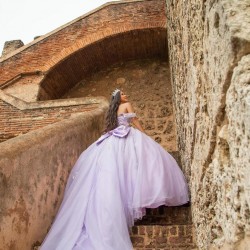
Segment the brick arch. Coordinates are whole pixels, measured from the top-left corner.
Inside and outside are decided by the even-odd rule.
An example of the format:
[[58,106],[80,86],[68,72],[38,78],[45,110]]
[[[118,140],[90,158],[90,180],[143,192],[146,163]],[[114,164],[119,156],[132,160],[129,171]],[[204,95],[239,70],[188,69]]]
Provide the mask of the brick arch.
[[130,31],[142,30],[151,29],[166,29],[166,22],[158,22],[154,21],[152,22],[132,23],[124,25],[118,25],[114,27],[109,27],[103,30],[95,32],[94,36],[93,34],[92,34],[83,38],[84,39],[77,40],[74,44],[69,47],[65,48],[51,58],[44,67],[44,71],[49,70],[53,67],[58,63],[63,60],[68,56],[77,51],[92,44],[107,38],[112,37],[116,35],[123,34]]
[[118,27],[114,30],[108,32],[104,31],[97,35],[89,38],[87,37],[82,40],[77,42],[72,46],[63,50],[49,61],[46,66],[47,70],[46,75],[40,84],[40,91],[38,95],[38,100],[54,99],[62,97],[67,91],[89,75],[94,73],[110,65],[119,62],[147,58],[154,58],[156,57],[167,58],[167,33],[164,23],[158,23],[154,22],[143,27],[142,23],[129,26]]
[[166,27],[165,0],[127,0],[108,3],[64,25],[49,33],[42,36],[30,43],[20,48],[5,56],[0,58],[0,88],[7,85],[11,85],[15,80],[15,84],[21,81],[21,84],[32,81],[35,84],[39,83],[41,79],[35,79],[34,73],[29,79],[27,73],[41,72],[41,76],[61,61],[74,52],[84,47],[111,36],[134,30],[152,28]]

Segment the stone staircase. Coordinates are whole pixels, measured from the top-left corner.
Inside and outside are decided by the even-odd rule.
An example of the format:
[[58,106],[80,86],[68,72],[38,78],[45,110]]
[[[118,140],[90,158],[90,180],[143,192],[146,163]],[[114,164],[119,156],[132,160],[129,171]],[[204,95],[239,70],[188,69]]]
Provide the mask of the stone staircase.
[[[145,249],[150,250],[176,250],[193,249],[197,249],[195,243],[193,236],[193,229],[190,204],[186,204],[186,205],[174,207],[170,207],[162,206],[158,208],[152,209],[147,209],[146,214],[143,219],[136,222],[130,233],[131,239],[135,250],[141,250]],[[175,151],[176,152],[170,152],[181,167],[179,152]]]
[[169,249],[173,250],[182,249],[194,249],[196,248],[193,237],[193,231],[190,207],[185,206],[175,207],[168,207],[162,206],[155,209],[147,209],[147,213],[142,220],[136,222],[131,232],[131,240],[133,244],[135,250],[140,250],[144,249],[151,250]]
[[[133,245],[135,250],[186,250],[197,249],[195,243],[194,243],[192,222],[190,206],[184,206],[174,207],[168,207],[162,206],[158,208],[154,209],[147,209],[147,213],[142,220],[138,220],[133,227],[130,234]],[[33,246],[33,250],[39,250],[40,243],[38,243],[37,246]]]
[[[196,246],[193,235],[193,229],[190,204],[180,206],[172,207],[161,206],[157,208],[153,209],[146,209],[146,214],[142,220],[138,220],[132,228],[130,234],[133,245],[135,250],[185,250],[197,249]],[[171,152],[171,154],[180,166],[180,161],[179,152]],[[33,250],[39,250],[40,243],[38,241],[38,244],[34,245]]]

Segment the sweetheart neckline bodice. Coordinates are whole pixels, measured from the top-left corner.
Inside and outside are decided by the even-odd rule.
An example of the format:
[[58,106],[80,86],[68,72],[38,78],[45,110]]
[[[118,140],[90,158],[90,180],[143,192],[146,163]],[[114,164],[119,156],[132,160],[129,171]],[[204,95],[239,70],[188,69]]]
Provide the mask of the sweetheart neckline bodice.
[[119,114],[116,116],[120,116],[126,114],[136,114],[133,112],[123,112]]

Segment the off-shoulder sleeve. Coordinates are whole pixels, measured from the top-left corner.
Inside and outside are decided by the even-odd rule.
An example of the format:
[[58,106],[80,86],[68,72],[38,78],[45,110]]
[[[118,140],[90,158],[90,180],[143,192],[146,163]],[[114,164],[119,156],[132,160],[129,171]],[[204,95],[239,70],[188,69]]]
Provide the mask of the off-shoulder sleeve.
[[132,118],[136,117],[136,113],[125,113],[124,116],[128,118]]

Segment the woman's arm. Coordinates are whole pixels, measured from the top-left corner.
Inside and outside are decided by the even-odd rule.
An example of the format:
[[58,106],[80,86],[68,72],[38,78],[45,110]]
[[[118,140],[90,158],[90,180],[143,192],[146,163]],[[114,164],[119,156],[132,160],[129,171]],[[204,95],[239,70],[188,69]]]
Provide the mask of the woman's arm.
[[132,121],[136,128],[140,130],[141,132],[145,133],[145,132],[140,123],[140,122],[137,117],[134,117]]
[[[132,120],[132,122],[136,128],[140,130],[141,132],[145,133],[144,129],[143,128],[140,123],[140,122],[137,117],[134,117]],[[131,103],[128,102],[126,106],[128,112],[130,113],[134,113]]]

